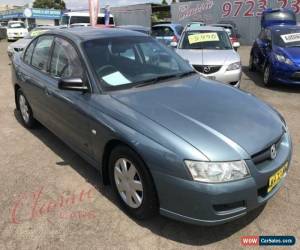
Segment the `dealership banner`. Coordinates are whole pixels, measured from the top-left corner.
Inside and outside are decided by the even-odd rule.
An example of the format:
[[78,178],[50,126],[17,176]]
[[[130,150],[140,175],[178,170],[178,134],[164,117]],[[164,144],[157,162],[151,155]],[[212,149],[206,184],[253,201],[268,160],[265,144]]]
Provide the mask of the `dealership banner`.
[[228,0],[224,1],[212,0],[204,0],[200,1],[193,1],[177,3],[171,5],[172,18],[172,22],[180,23],[184,25],[192,21],[201,21],[210,24],[225,20],[229,20],[235,22],[241,35],[241,42],[244,44],[252,44],[256,38],[260,31],[260,20],[263,11],[268,8],[288,8],[293,10],[296,14],[299,21],[300,17],[300,0]]
[[89,4],[90,18],[91,26],[95,27],[97,24],[98,15],[99,11],[99,0],[89,0]]

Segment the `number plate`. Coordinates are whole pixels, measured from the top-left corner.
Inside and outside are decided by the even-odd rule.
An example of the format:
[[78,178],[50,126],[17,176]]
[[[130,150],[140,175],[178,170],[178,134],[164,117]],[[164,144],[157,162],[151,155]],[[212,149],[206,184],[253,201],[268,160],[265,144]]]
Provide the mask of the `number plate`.
[[288,162],[286,162],[283,167],[282,167],[273,175],[269,178],[268,189],[268,193],[272,191],[275,187],[281,180],[285,175],[288,169]]

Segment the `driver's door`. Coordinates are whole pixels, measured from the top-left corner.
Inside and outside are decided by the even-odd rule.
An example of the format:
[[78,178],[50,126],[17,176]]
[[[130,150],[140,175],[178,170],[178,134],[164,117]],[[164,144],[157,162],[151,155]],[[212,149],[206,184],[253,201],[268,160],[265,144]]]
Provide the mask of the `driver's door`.
[[58,83],[61,78],[80,78],[87,82],[88,82],[87,77],[79,56],[73,45],[67,41],[61,38],[55,38],[49,69],[52,80],[48,84],[46,88],[46,97],[50,107],[52,116],[51,127],[52,130],[67,143],[71,145],[76,150],[88,157],[92,157],[90,125],[89,117],[87,115],[89,108],[91,93],[84,93],[76,91],[62,90],[58,88]]

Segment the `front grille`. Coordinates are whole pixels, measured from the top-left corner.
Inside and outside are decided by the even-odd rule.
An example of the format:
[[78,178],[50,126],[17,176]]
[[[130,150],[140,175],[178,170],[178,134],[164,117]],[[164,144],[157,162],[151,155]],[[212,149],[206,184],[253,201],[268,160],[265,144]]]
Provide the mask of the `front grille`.
[[276,144],[276,149],[278,149],[280,145],[281,141],[283,137],[283,135],[282,135],[269,146],[265,149],[257,153],[252,156],[252,160],[254,164],[258,164],[268,160],[271,160],[271,149],[272,145]]
[[223,66],[219,66],[213,65],[214,66],[208,65],[193,65],[193,66],[195,69],[197,71],[204,74],[212,74],[218,72],[221,68]]

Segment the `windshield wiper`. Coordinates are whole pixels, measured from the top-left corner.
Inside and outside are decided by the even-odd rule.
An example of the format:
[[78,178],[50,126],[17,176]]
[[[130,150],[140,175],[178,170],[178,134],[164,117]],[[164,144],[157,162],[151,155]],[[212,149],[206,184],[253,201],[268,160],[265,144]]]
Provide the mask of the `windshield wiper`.
[[197,73],[194,71],[189,71],[185,72],[177,74],[166,75],[160,76],[146,80],[139,82],[134,83],[138,85],[135,86],[135,88],[138,88],[146,86],[153,84],[155,84],[165,80],[174,78],[177,79],[182,78],[189,75]]

